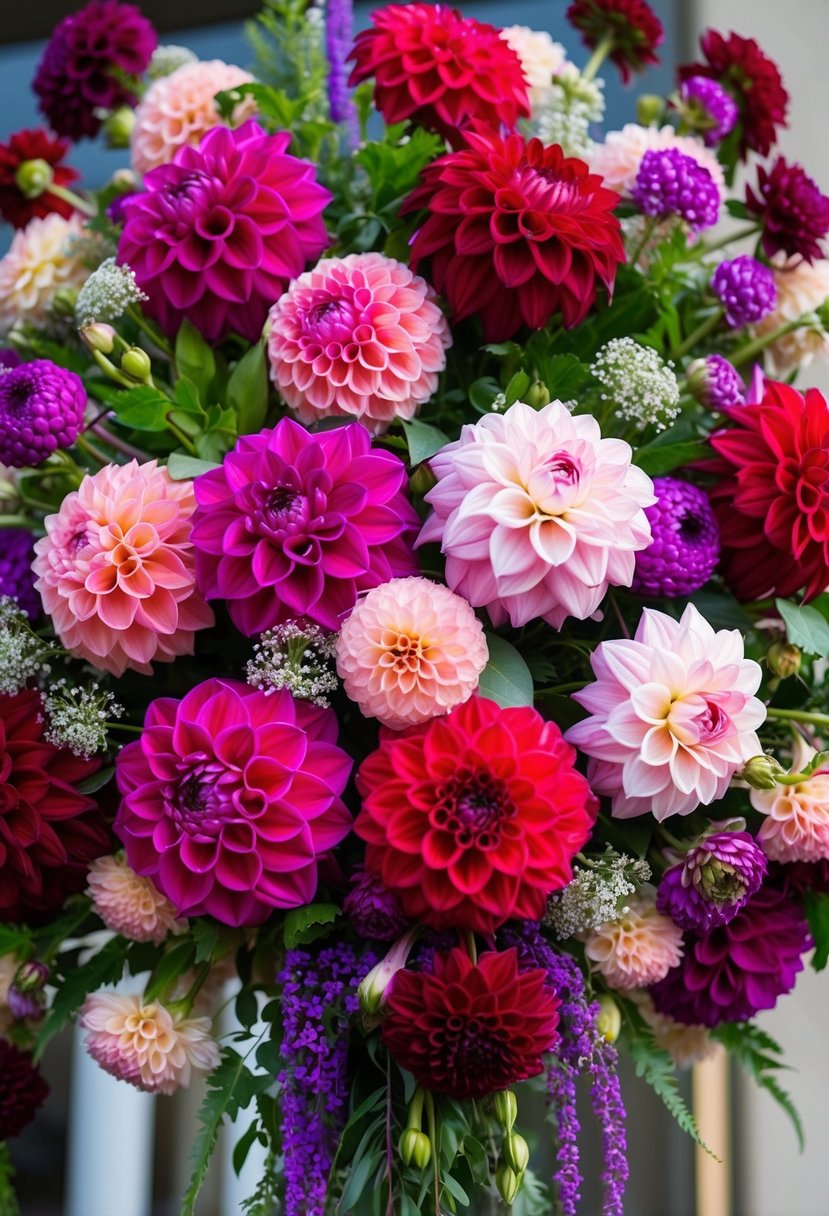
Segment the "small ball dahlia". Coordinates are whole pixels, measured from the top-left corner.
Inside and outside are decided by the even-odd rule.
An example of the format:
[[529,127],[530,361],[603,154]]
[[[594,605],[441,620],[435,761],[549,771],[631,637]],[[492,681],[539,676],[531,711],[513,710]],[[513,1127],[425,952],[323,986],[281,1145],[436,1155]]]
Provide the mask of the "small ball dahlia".
[[0,1037],[0,1143],[16,1137],[33,1119],[49,1093],[49,1087],[29,1055],[4,1038]]
[[300,276],[270,310],[268,348],[271,377],[282,397],[306,426],[324,417],[355,416],[374,434],[384,431],[396,419],[410,420],[435,392],[452,338],[447,323],[428,284],[399,261],[371,252],[321,260],[311,271]]
[[397,895],[386,887],[374,876],[360,869],[352,877],[352,887],[343,899],[343,910],[358,936],[380,941],[391,941],[397,939],[410,924],[409,918],[404,914]]
[[547,985],[547,974],[543,969],[519,970],[517,949],[484,953],[474,965],[464,950],[458,947],[445,954],[436,954],[433,972],[398,971],[387,998],[387,1009],[382,1028],[382,1040],[392,1056],[428,1090],[464,1100],[481,1098],[543,1072],[543,1056],[558,1038],[559,1001]]
[[657,1011],[682,1023],[715,1027],[721,1023],[746,1021],[760,1011],[773,1008],[779,996],[792,991],[797,973],[803,970],[803,955],[812,944],[804,914],[796,903],[779,891],[764,886],[744,906],[730,922],[703,935],[686,934],[683,959],[650,993]]
[[[155,80],[146,91],[135,113],[135,123],[131,137],[131,161],[133,169],[144,175],[160,165],[170,163],[182,145],[198,146],[206,132],[223,123],[215,99],[218,94],[253,81],[253,77],[242,69],[219,60],[186,63],[170,74]],[[229,125],[236,125],[255,114],[256,104],[252,97],[245,97],[235,109]]]
[[186,929],[186,923],[176,918],[175,909],[168,899],[159,892],[149,878],[137,875],[130,867],[123,853],[97,858],[89,868],[87,892],[91,899],[95,910],[108,929],[132,941],[162,943],[169,933],[179,933]]
[[660,63],[655,51],[664,41],[664,27],[646,0],[575,0],[570,4],[566,15],[569,22],[582,33],[584,44],[592,51],[607,38],[612,40],[609,56],[619,69],[624,83],[628,83],[633,73],[642,73],[648,66]]
[[45,359],[37,359],[0,373],[0,462],[13,468],[40,465],[55,451],[70,447],[75,441],[82,427],[87,400],[86,392],[79,376]]
[[750,186],[746,186],[746,203],[748,210],[762,225],[761,241],[764,252],[770,257],[780,253],[790,257],[799,256],[810,262],[823,257],[824,251],[821,242],[829,230],[829,199],[799,164],[789,164],[783,156],[778,156],[769,170],[758,165],[757,174],[758,182],[756,192]]
[[767,863],[762,850],[750,833],[742,831],[722,831],[708,833],[686,853],[681,863],[668,869],[660,881],[656,905],[659,911],[668,916],[682,929],[706,932],[713,927],[728,923],[760,888],[767,871]]
[[8,333],[17,322],[24,322],[37,329],[46,328],[50,319],[50,311],[56,292],[63,287],[80,289],[88,274],[78,239],[83,233],[82,219],[75,213],[68,220],[55,212],[43,218],[35,217],[15,233],[8,250],[0,261],[0,334]]
[[129,78],[139,77],[147,67],[157,43],[156,31],[135,5],[122,3],[117,0],[92,0],[86,6],[67,16],[55,27],[39,62],[32,87],[39,100],[41,110],[57,134],[73,140],[96,136],[102,125],[101,113],[136,103],[136,94]]
[[317,888],[317,861],[347,835],[351,818],[340,798],[351,771],[351,758],[336,745],[337,723],[333,712],[293,698],[286,689],[268,695],[234,680],[210,679],[190,690],[181,701],[163,698],[150,703],[142,736],[122,749],[116,761],[116,775],[122,802],[114,825],[133,871],[150,879],[181,916],[209,915],[229,925],[253,925],[263,922],[274,908],[291,908],[311,901]]
[[350,86],[374,78],[374,103],[387,124],[409,121],[435,130],[449,138],[472,120],[478,119],[494,127],[514,129],[519,118],[529,116],[527,84],[518,55],[491,25],[467,17],[449,6],[415,3],[403,5],[388,5],[371,12],[372,27],[357,34],[349,58],[355,62],[349,81]]
[[705,144],[710,147],[717,145],[732,131],[739,118],[739,108],[729,93],[714,80],[705,76],[690,76],[681,83],[680,97],[683,116],[694,129],[698,130]]
[[[756,837],[767,857],[774,861],[785,863],[800,862],[819,862],[829,860],[829,770],[824,765],[796,785],[778,785],[770,790],[749,790],[752,807],[766,817]],[[798,734],[793,751],[792,771],[801,773],[817,754]]]
[[337,641],[337,667],[347,695],[356,702],[366,717],[373,717],[392,730],[401,730],[445,713],[471,696],[488,659],[488,649],[482,626],[468,602],[448,589],[419,576],[394,580],[370,591],[359,601],[343,625]]
[[630,899],[627,909],[617,920],[607,923],[589,932],[585,937],[585,956],[605,979],[611,988],[625,990],[648,986],[662,979],[672,967],[676,967],[682,956],[682,932],[672,920],[658,912],[652,897],[636,896]]
[[719,215],[720,195],[717,185],[708,171],[700,166],[695,159],[674,148],[647,151],[641,161],[632,195],[633,201],[644,214],[654,217],[677,216],[684,220],[695,230],[701,230],[716,224]]
[[664,477],[653,480],[656,503],[644,509],[653,536],[652,545],[636,554],[636,564],[631,590],[640,595],[671,598],[692,594],[708,582],[716,566],[719,555],[719,530],[708,496],[698,487],[673,477]]
[[76,170],[62,163],[69,149],[68,143],[51,135],[43,128],[20,130],[11,135],[7,143],[0,143],[0,217],[15,228],[22,228],[34,217],[42,218],[53,212],[68,218],[74,209],[71,203],[54,195],[47,190],[36,197],[28,197],[18,183],[17,174],[21,166],[31,161],[42,161],[50,168],[53,184],[64,188],[70,186],[80,176]]
[[495,626],[509,621],[516,628],[540,616],[558,630],[569,615],[581,620],[593,616],[610,585],[630,586],[637,552],[651,543],[650,529],[643,509],[654,502],[651,480],[631,463],[630,445],[617,439],[603,439],[593,416],[573,416],[561,402],[555,401],[537,411],[517,401],[502,414],[493,414],[463,428],[460,439],[444,447],[429,463],[439,482],[425,496],[433,511],[422,530],[418,543],[437,541],[446,557],[446,583],[475,607],[485,607]]
[[31,621],[35,620],[41,615],[42,609],[40,597],[35,589],[32,568],[35,538],[28,530],[16,528],[2,528],[0,532],[0,597],[9,597],[15,599]]
[[599,284],[612,291],[617,267],[625,258],[619,222],[613,212],[619,198],[581,160],[565,156],[560,147],[514,134],[506,138],[480,125],[465,132],[465,146],[432,162],[422,172],[421,181],[400,209],[404,213],[425,209],[428,214],[413,238],[411,265],[417,271],[427,260],[431,266],[431,282],[447,299],[456,321],[479,315],[487,342],[510,338],[523,324],[539,330],[559,311],[567,328],[580,324],[593,306]]
[[829,586],[829,491],[824,472],[829,456],[829,405],[815,388],[803,395],[789,386],[766,380],[762,402],[724,411],[730,426],[712,435],[710,442],[718,458],[709,468],[718,477],[710,493],[720,529],[722,552],[721,567],[730,589],[740,600],[756,600],[772,594],[785,597],[805,588],[806,598],[813,598]]
[[189,1086],[193,1072],[204,1073],[212,1071],[219,1064],[219,1049],[211,1034],[211,1019],[207,1017],[185,1017],[172,1013],[159,1002],[145,1002],[141,996],[98,991],[88,996],[81,1011],[80,1026],[87,1032],[84,1042],[87,1052],[108,1073],[146,1092],[169,1094]]
[[39,692],[24,690],[13,696],[0,696],[0,856],[2,860],[2,881],[0,885],[0,919],[12,923],[40,921],[59,910],[68,896],[83,889],[89,862],[108,851],[111,842],[104,818],[92,799],[78,792],[74,786],[97,771],[101,762],[79,758],[45,740]]
[[678,135],[673,126],[646,127],[631,122],[619,130],[606,133],[603,143],[593,144],[586,157],[593,173],[603,176],[606,186],[627,197],[632,195],[643,158],[648,152],[675,149],[694,160],[699,167],[707,171],[718,188],[720,200],[724,199],[726,189],[723,169],[714,153],[692,135]]
[[713,293],[722,303],[728,325],[735,329],[755,324],[775,308],[777,293],[773,271],[749,255],[740,255],[732,260],[725,260],[718,265],[711,279],[710,286]]
[[322,250],[328,239],[321,215],[331,196],[316,180],[314,165],[286,153],[291,136],[286,132],[269,135],[251,119],[234,130],[221,126],[208,131],[197,148],[182,146],[171,162],[147,173],[144,192],[133,196],[126,210],[117,259],[133,268],[138,285],[150,297],[143,309],[172,337],[185,317],[211,342],[233,331],[253,341],[259,337],[269,306]]
[[418,518],[406,495],[406,470],[401,460],[391,452],[372,450],[370,436],[356,422],[314,435],[290,419],[282,419],[274,429],[241,438],[220,467],[197,478],[193,486],[198,504],[193,532],[199,586],[206,598],[226,599],[235,625],[249,637],[286,621],[303,617],[327,629],[338,631],[342,616],[354,607],[359,593],[399,576],[418,572],[411,548]]
[[[788,259],[779,255],[772,261],[777,295],[776,307],[757,326],[757,336],[765,336],[789,322],[795,321],[821,307],[829,298],[829,260],[820,259],[811,264],[801,258]],[[817,356],[829,361],[829,338],[823,324],[801,326],[777,338],[766,347],[765,351],[772,373],[782,379],[795,369],[805,369]]]
[[565,737],[589,756],[588,777],[595,792],[611,796],[614,816],[621,819],[651,812],[659,822],[674,814],[686,814],[720,799],[745,761],[762,750],[755,732],[767,716],[764,704],[754,696],[763,676],[758,663],[744,658],[744,641],[738,630],[715,630],[690,603],[678,621],[660,612],[645,608],[633,639],[603,641],[590,659],[597,680],[572,697],[592,715],[569,729]]
[[572,878],[571,859],[589,837],[597,804],[585,780],[574,767],[574,751],[564,743],[558,727],[531,708],[500,709],[494,702],[475,695],[444,717],[385,739],[360,767],[356,783],[364,805],[353,830],[367,843],[365,867],[398,895],[405,914],[439,929],[460,927],[487,934],[510,918],[540,919],[550,893],[565,886]]
[[538,31],[526,26],[515,25],[500,30],[499,35],[518,56],[524,76],[529,87],[530,104],[533,111],[549,96],[552,79],[567,63],[565,47],[553,40],[547,31]]

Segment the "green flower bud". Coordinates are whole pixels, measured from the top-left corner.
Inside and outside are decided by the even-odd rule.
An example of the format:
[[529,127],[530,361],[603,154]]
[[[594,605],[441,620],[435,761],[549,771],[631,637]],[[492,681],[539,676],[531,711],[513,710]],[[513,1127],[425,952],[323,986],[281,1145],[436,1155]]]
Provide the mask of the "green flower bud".
[[81,327],[79,335],[84,343],[90,350],[99,352],[103,354],[110,354],[114,350],[116,331],[112,326],[104,323],[94,323]]
[[643,126],[650,126],[658,122],[663,118],[665,110],[665,99],[655,94],[643,94],[638,98],[636,109],[638,123]]
[[405,1165],[415,1165],[421,1169],[425,1169],[430,1163],[432,1155],[432,1148],[429,1136],[420,1130],[412,1128],[408,1128],[402,1133],[399,1144],[399,1154]]
[[769,667],[776,676],[784,679],[796,674],[800,668],[802,660],[802,651],[796,646],[787,642],[778,641],[772,644],[767,651],[766,658]]
[[496,1173],[495,1180],[498,1191],[508,1206],[512,1204],[521,1186],[522,1178],[517,1174],[506,1164],[501,1164]]
[[409,484],[411,492],[416,495],[424,495],[437,484],[437,479],[426,462],[416,465],[411,475]]
[[744,766],[741,775],[749,786],[758,790],[773,790],[778,783],[778,776],[784,772],[783,768],[773,756],[766,754],[762,754],[750,758]]
[[517,1100],[515,1094],[510,1090],[502,1090],[495,1093],[494,1104],[496,1117],[507,1132],[511,1131],[517,1116]]
[[504,1138],[504,1158],[512,1170],[519,1176],[525,1172],[529,1162],[529,1147],[524,1137],[517,1133],[511,1132]]
[[74,318],[78,293],[76,289],[67,285],[59,287],[52,298],[51,306],[51,310],[54,315],[61,317],[69,317]]
[[415,926],[402,935],[391,948],[383,959],[372,968],[358,986],[358,995],[362,1012],[367,1015],[374,1016],[382,1012],[387,991],[395,974],[405,966],[419,929]]
[[29,960],[19,967],[13,981],[13,985],[22,993],[36,993],[41,991],[47,982],[49,975],[49,968],[43,963],[37,960]]
[[534,409],[539,410],[551,402],[551,395],[547,385],[538,380],[533,382],[527,390],[525,396],[525,403],[529,405]]
[[616,1002],[608,995],[601,995],[599,999],[600,1012],[596,1023],[598,1031],[608,1043],[615,1043],[619,1036],[621,1028],[621,1012]]
[[121,358],[121,370],[134,380],[144,383],[149,381],[151,373],[151,360],[145,351],[138,347],[130,347]]
[[43,159],[35,159],[22,162],[15,175],[15,183],[26,198],[33,199],[42,195],[53,182],[54,176],[52,166]]
[[136,120],[134,110],[126,105],[109,114],[103,125],[103,130],[106,143],[109,148],[118,149],[128,148],[130,144],[130,139]]

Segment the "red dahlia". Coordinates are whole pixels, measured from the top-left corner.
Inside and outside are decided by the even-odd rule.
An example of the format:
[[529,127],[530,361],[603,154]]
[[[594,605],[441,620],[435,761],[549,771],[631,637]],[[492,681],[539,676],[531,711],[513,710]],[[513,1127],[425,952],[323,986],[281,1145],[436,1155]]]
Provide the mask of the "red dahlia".
[[34,198],[27,198],[17,183],[16,175],[21,165],[28,161],[41,160],[52,168],[54,185],[68,187],[80,176],[76,170],[60,163],[68,152],[68,143],[51,135],[43,128],[18,131],[11,135],[7,143],[0,143],[0,216],[16,228],[24,227],[33,217],[44,217],[51,213],[57,213],[65,217],[72,215],[72,205],[47,191]]
[[701,39],[701,49],[706,61],[683,66],[679,70],[680,80],[702,75],[714,79],[732,95],[739,106],[741,115],[739,153],[744,160],[750,149],[765,157],[776,141],[778,127],[785,128],[789,97],[776,64],[764,54],[754,39],[744,38],[732,32],[726,37],[714,30],[707,30]]
[[462,949],[455,947],[448,955],[436,955],[433,973],[401,971],[395,975],[387,1000],[387,1013],[382,1026],[382,1039],[393,1057],[427,1089],[461,1099],[477,1099],[538,1074],[543,1070],[542,1055],[555,1044],[559,1001],[548,988],[546,971],[539,969],[519,971],[517,949],[483,954],[476,966]]
[[451,137],[457,129],[478,118],[493,126],[515,127],[518,118],[530,116],[527,84],[518,56],[499,35],[495,27],[461,15],[458,11],[442,4],[413,3],[406,5],[390,5],[372,12],[373,28],[359,32],[349,57],[355,61],[349,83],[353,85],[372,77],[375,81],[374,102],[388,125],[408,120]]
[[763,166],[758,166],[758,184],[756,194],[751,187],[746,186],[746,201],[749,212],[757,216],[763,226],[762,247],[769,257],[781,251],[790,257],[798,255],[810,262],[823,257],[824,253],[820,243],[829,231],[829,199],[799,164],[788,164],[784,157],[779,155],[768,172]]
[[49,1087],[29,1055],[4,1039],[0,1037],[0,1143],[17,1136],[31,1121],[49,1093]]
[[608,55],[619,69],[624,83],[628,82],[632,74],[642,72],[647,66],[660,63],[655,51],[664,42],[664,27],[646,0],[574,0],[566,14],[571,24],[582,33],[584,43],[592,50],[608,38],[613,46]]
[[536,137],[528,141],[518,134],[505,137],[478,124],[466,133],[467,146],[435,160],[422,173],[420,183],[403,205],[402,212],[426,209],[428,214],[413,240],[411,263],[416,271],[426,259],[430,260],[430,280],[447,298],[457,321],[479,314],[487,341],[508,339],[524,324],[539,330],[559,311],[567,328],[580,324],[594,303],[599,281],[610,291],[624,254],[619,222],[612,211],[620,199],[579,159],[566,156],[558,145],[545,147]]
[[563,739],[558,727],[529,707],[503,709],[491,701],[475,695],[449,714],[403,734],[386,738],[361,766],[356,782],[364,804],[354,831],[367,842],[365,868],[398,894],[404,913],[439,929],[459,927],[487,934],[511,918],[540,919],[550,892],[563,888],[572,878],[571,860],[590,836],[597,803],[584,777],[574,768],[575,752]]
[[786,385],[766,380],[762,402],[722,410],[733,426],[714,434],[710,441],[719,458],[708,467],[719,476],[711,497],[719,525],[722,548],[721,565],[728,585],[739,599],[750,601],[774,594],[785,597],[804,589],[808,599],[822,593],[829,584],[829,408],[823,395],[813,388],[804,395]]
[[74,785],[99,769],[100,761],[82,759],[44,740],[40,697],[35,691],[26,690],[13,696],[0,696],[0,904],[0,920],[14,922],[39,920],[60,908],[68,896],[84,888],[88,862],[110,850],[110,837],[103,817],[92,799],[78,792]]

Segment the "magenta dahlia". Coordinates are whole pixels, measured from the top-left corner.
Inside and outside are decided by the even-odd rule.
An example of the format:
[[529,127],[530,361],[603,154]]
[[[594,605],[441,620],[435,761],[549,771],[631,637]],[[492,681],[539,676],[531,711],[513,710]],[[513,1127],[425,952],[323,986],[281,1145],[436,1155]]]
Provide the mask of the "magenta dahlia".
[[138,285],[150,297],[143,309],[171,336],[186,317],[210,342],[233,332],[254,341],[260,336],[270,305],[282,295],[290,281],[303,272],[308,261],[318,258],[328,241],[322,213],[332,195],[316,181],[315,165],[288,154],[289,132],[267,133],[252,119],[234,130],[219,126],[208,132],[198,147],[181,147],[170,164],[162,165],[145,175],[145,192],[131,197],[119,245],[119,260],[133,268]]

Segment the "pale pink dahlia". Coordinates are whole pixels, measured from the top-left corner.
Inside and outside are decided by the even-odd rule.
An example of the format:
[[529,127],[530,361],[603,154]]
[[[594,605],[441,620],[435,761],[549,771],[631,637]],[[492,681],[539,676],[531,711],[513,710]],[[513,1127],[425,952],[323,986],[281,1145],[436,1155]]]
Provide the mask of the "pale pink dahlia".
[[[777,785],[771,790],[750,790],[751,805],[766,817],[757,835],[757,840],[765,853],[771,860],[784,863],[799,862],[817,862],[829,859],[829,767],[823,765],[796,785]],[[801,774],[817,753],[798,735],[792,754],[792,771]]]
[[642,160],[647,152],[674,149],[691,158],[702,168],[708,171],[718,189],[721,203],[726,194],[724,172],[714,151],[706,147],[702,141],[691,135],[679,135],[672,126],[646,127],[629,122],[621,130],[608,132],[605,136],[604,142],[592,145],[586,155],[592,172],[600,174],[605,180],[605,185],[628,197],[635,187]]
[[94,909],[109,929],[132,941],[162,943],[169,933],[180,933],[186,929],[186,922],[177,919],[174,907],[166,897],[159,892],[149,878],[137,875],[130,867],[123,853],[110,856],[104,856],[92,862],[88,875],[87,893],[92,900]]
[[357,703],[365,716],[377,718],[382,724],[396,731],[447,713],[454,706],[466,701],[476,688],[489,654],[482,627],[469,603],[447,588],[420,577],[395,579],[371,591],[359,601],[342,628],[337,641],[337,669],[349,697]]
[[271,376],[281,395],[306,426],[327,416],[356,416],[374,434],[382,432],[397,418],[410,419],[435,392],[452,334],[429,285],[402,263],[375,252],[325,259],[295,281],[270,310],[268,348]]
[[169,1094],[189,1086],[193,1072],[208,1073],[219,1064],[219,1049],[211,1033],[211,1020],[206,1017],[183,1017],[172,1013],[157,1001],[146,1003],[139,995],[124,995],[111,992],[97,992],[88,996],[82,1010],[80,1024],[86,1031],[85,1046],[90,1056],[109,1074],[147,1092]]
[[744,658],[744,639],[738,630],[715,630],[690,603],[679,621],[656,610],[644,609],[634,638],[603,641],[590,659],[597,680],[573,696],[592,715],[569,729],[565,737],[589,756],[588,778],[594,792],[611,796],[613,816],[623,819],[651,812],[660,821],[674,814],[687,814],[724,796],[733,775],[762,748],[755,732],[767,717],[763,703],[754,696],[762,679],[759,664]]
[[603,925],[585,935],[585,955],[612,988],[624,990],[646,987],[660,980],[679,963],[683,953],[681,929],[671,920],[657,911],[653,899],[642,896],[631,897],[626,911],[616,920]]
[[667,1014],[658,1013],[648,992],[632,992],[630,996],[653,1034],[656,1045],[671,1056],[676,1067],[681,1069],[688,1068],[714,1056],[723,1049],[711,1036],[709,1029],[703,1025],[687,1024],[676,1021]]
[[67,495],[57,514],[45,518],[46,536],[35,544],[36,586],[61,642],[71,653],[100,669],[120,676],[128,668],[150,675],[152,661],[169,662],[179,655],[193,653],[194,631],[213,624],[213,615],[196,588],[191,537],[191,518],[196,505],[191,481],[173,481],[166,470],[153,460],[140,465],[134,460],[123,466],[110,465],[83,479],[79,489]]
[[439,482],[425,497],[434,510],[421,531],[418,543],[437,541],[446,557],[446,583],[475,607],[485,607],[495,626],[509,620],[516,628],[539,616],[558,629],[569,615],[583,620],[595,613],[610,585],[629,586],[634,575],[635,553],[651,544],[651,531],[643,509],[655,502],[651,480],[631,462],[631,446],[619,439],[604,439],[593,416],[573,416],[561,402],[554,401],[538,411],[521,402],[464,427],[459,440],[444,447],[429,463]]
[[[169,75],[156,80],[147,90],[135,114],[135,124],[131,137],[131,158],[133,168],[141,174],[172,160],[178,148],[184,145],[196,146],[207,131],[223,123],[215,99],[217,94],[251,82],[253,77],[242,69],[219,60],[185,64]],[[256,105],[252,97],[245,97],[234,109],[231,126],[255,114]]]
[[43,218],[35,217],[23,228],[16,232],[6,253],[0,260],[0,334],[6,334],[16,322],[24,322],[39,330],[48,324],[53,301],[58,288],[65,287],[80,289],[89,274],[78,239],[83,232],[83,220],[75,213],[67,219],[55,212]]

